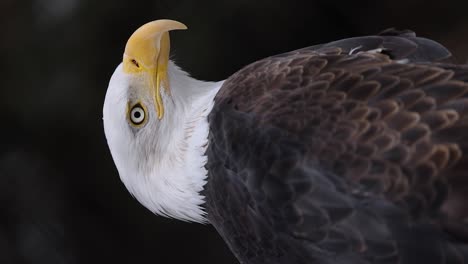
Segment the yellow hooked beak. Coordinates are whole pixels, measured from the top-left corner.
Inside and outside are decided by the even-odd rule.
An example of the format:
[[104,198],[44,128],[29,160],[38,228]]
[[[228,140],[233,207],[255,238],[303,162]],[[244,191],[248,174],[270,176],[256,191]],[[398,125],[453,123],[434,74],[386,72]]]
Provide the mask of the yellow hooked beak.
[[123,58],[123,71],[130,74],[147,74],[148,86],[150,93],[153,97],[155,102],[155,107],[158,114],[158,118],[162,120],[164,113],[164,107],[161,95],[161,86],[165,89],[166,93],[170,95],[170,86],[168,76],[168,68],[170,45],[169,30],[188,29],[185,25],[179,22],[172,20],[156,20],[143,25],[134,32],[127,42]]

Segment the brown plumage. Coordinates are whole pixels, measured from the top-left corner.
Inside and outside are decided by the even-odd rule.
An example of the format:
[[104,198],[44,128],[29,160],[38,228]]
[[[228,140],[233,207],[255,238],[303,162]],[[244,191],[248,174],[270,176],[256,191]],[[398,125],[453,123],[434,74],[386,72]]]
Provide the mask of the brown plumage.
[[206,191],[208,212],[210,219],[242,263],[468,263],[468,67],[447,62],[450,53],[438,43],[417,37],[410,31],[387,30],[382,35],[343,40],[270,57],[247,66],[228,79],[215,99],[215,106],[210,116],[209,178]]

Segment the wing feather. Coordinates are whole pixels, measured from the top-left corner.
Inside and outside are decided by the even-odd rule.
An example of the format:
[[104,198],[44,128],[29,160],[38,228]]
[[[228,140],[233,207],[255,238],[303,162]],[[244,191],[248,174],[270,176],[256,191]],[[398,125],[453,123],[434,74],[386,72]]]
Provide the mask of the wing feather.
[[412,31],[399,32],[391,29],[378,36],[347,39],[274,56],[249,65],[228,79],[215,99],[215,106],[210,116],[210,144],[208,151],[209,182],[206,189],[209,218],[242,262],[249,263],[377,263],[457,263],[468,260],[468,207],[464,204],[468,197],[468,67],[444,62],[451,54],[442,46],[431,40],[416,37]]

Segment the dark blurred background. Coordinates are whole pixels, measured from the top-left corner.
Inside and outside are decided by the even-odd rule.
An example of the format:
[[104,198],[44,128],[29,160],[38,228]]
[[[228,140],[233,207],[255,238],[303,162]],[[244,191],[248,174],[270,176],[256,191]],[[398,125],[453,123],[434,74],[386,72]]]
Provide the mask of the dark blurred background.
[[121,183],[107,147],[102,124],[102,106],[109,78],[120,61],[126,40],[138,26],[153,19],[170,18],[178,20],[189,26],[189,30],[172,33],[173,57],[180,66],[196,77],[207,80],[218,80],[226,78],[244,65],[263,57],[311,45],[357,35],[374,34],[388,27],[411,28],[421,35],[437,40],[451,49],[459,62],[466,62],[468,57],[468,1],[379,0],[341,2],[325,0],[293,1],[251,0],[223,1],[153,0],[149,1],[125,0],[0,0],[0,7],[0,230],[0,263],[237,263],[213,227],[185,223],[152,215],[132,198]]

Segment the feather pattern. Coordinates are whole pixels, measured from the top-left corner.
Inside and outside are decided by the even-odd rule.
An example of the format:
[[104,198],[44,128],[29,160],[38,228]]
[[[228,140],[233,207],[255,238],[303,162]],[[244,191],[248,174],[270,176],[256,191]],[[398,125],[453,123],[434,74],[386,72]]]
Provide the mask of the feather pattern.
[[226,80],[215,99],[214,109],[209,116],[208,179],[204,192],[209,220],[219,232],[241,263],[402,263],[463,263],[468,262],[468,150],[468,66],[451,64],[449,51],[432,40],[417,37],[413,32],[390,29],[380,35],[347,39],[307,48],[267,58],[247,66]]

